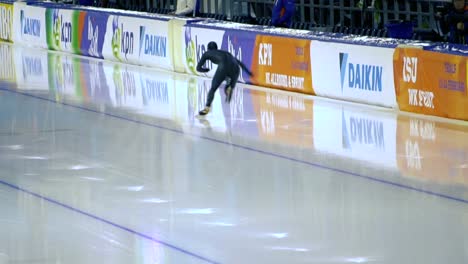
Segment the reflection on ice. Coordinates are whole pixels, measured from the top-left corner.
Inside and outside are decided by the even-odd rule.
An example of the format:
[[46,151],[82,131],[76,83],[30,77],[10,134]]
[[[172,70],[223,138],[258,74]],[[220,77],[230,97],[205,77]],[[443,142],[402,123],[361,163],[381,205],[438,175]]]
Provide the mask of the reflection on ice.
[[47,160],[50,158],[46,157],[39,156],[35,156],[21,155],[23,156],[19,156],[17,157],[21,159],[32,160]]
[[282,250],[286,251],[301,252],[307,252],[311,250],[304,248],[285,247],[279,246],[273,246],[275,247],[270,247],[271,250]]
[[83,176],[85,177],[80,177],[80,178],[92,181],[103,181],[106,179],[95,177]]
[[141,202],[150,203],[166,203],[170,201],[166,200],[165,200],[157,198],[147,198],[149,199],[145,199],[141,200]]
[[22,145],[6,145],[4,146],[0,146],[0,149],[3,148],[11,150],[19,150],[24,149],[24,146]]
[[223,222],[217,221],[219,222],[206,222],[203,224],[214,226],[230,227],[232,227],[237,225],[233,223]]
[[177,212],[180,214],[199,214],[204,215],[208,214],[212,214],[216,211],[212,208],[190,208],[186,209],[182,209]]
[[86,165],[82,165],[80,164],[78,165],[74,165],[68,168],[70,170],[83,170],[93,168],[91,167]]
[[276,238],[286,238],[288,235],[288,233],[270,233],[266,235],[268,235],[268,236]]
[[143,190],[144,186],[126,186],[122,187],[119,187],[115,189],[121,190],[125,190],[137,192]]

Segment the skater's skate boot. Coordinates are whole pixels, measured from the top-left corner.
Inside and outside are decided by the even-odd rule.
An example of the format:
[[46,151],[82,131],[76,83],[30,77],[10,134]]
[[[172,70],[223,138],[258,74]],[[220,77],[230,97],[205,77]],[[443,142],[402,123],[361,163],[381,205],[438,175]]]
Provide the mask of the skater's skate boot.
[[205,107],[203,110],[199,111],[199,115],[203,116],[208,114],[210,111],[210,107]]
[[228,86],[225,88],[226,102],[230,103],[232,96],[232,90],[231,86]]

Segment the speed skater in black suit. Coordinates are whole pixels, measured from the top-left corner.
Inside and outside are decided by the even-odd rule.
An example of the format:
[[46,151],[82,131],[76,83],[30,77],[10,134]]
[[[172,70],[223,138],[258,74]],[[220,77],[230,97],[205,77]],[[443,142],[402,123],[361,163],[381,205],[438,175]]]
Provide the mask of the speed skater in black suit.
[[197,65],[197,71],[206,73],[210,70],[202,66],[209,60],[213,63],[218,65],[217,69],[212,80],[212,84],[207,97],[205,108],[198,113],[201,115],[209,114],[215,93],[224,80],[226,80],[225,93],[226,97],[226,101],[230,103],[233,91],[239,78],[240,72],[239,66],[251,76],[253,76],[252,72],[240,61],[234,57],[231,53],[223,50],[219,50],[216,42],[208,42],[208,49],[202,56]]

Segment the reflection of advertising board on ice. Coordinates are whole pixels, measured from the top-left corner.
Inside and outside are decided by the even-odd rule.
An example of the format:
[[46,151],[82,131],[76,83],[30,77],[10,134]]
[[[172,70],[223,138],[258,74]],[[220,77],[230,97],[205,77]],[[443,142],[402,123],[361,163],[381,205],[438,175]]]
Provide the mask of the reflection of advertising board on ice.
[[394,58],[395,82],[398,101],[400,109],[407,111],[453,118],[468,120],[468,97],[466,85],[466,65],[467,61],[465,56],[460,56],[424,50],[416,48],[396,48]]
[[353,45],[327,42],[313,41],[310,50],[313,60],[311,61],[313,86],[317,95],[365,103],[390,107],[397,107],[394,85],[393,74],[393,48],[374,47],[358,45]]
[[[85,89],[86,99],[94,102],[106,105],[113,105],[114,101],[110,94],[109,84],[108,84],[106,76],[107,73],[112,74],[112,66],[109,62],[98,60],[91,60],[84,58],[80,58],[80,82],[81,86]],[[107,68],[110,68],[110,71],[106,71]]]
[[438,123],[428,120],[416,119],[405,116],[400,116],[398,120],[397,149],[398,153],[398,166],[404,177],[410,177],[425,181],[433,181],[444,184],[462,184],[468,187],[468,179],[466,176],[466,163],[468,159],[468,141],[462,130],[454,125],[448,124]]
[[48,53],[48,64],[49,86],[51,91],[55,93],[57,100],[61,100],[61,98],[65,97],[81,99],[83,98],[83,90],[84,88],[80,86],[79,82],[80,62],[78,58],[71,57],[53,53]]
[[311,71],[309,63],[310,59],[309,47],[311,42],[310,40],[296,39],[290,39],[283,37],[264,35],[257,35],[255,44],[254,53],[258,59],[252,62],[252,71],[257,74],[255,84],[287,90],[296,91],[313,94],[311,75]]
[[368,161],[374,164],[392,168],[396,168],[396,115],[390,114],[376,118],[363,112],[356,109],[344,107],[342,110],[337,108],[329,103],[323,102],[314,102],[314,144],[317,150],[335,154],[341,156],[363,161]]
[[143,100],[141,83],[140,78],[140,73],[136,67],[137,66],[126,65],[122,65],[114,64],[113,67],[112,81],[115,88],[115,94],[116,106],[128,108],[140,111],[143,107]]
[[18,88],[22,89],[43,90],[49,90],[48,83],[48,55],[47,50],[41,49],[37,49],[23,48],[19,47],[15,49],[15,57],[17,62],[16,67]]
[[144,71],[140,73],[140,78],[142,93],[142,104],[143,102],[141,113],[159,117],[171,119],[174,118],[176,103],[174,95],[174,77],[172,73],[168,73],[153,71]]
[[4,44],[0,43],[0,80],[11,81],[15,81],[15,67],[14,50],[12,45]]
[[264,139],[270,140],[274,142],[296,145],[303,147],[313,147],[313,104],[312,100],[307,100],[302,96],[297,96],[274,92],[268,92],[251,90],[253,101],[253,105],[255,110],[259,134]]
[[42,7],[28,5],[23,2],[14,2],[14,11],[15,17],[20,19],[15,19],[15,23],[20,23],[14,25],[14,27],[20,29],[16,31],[15,30],[14,41],[25,45],[43,48],[47,48],[46,35],[46,9]]

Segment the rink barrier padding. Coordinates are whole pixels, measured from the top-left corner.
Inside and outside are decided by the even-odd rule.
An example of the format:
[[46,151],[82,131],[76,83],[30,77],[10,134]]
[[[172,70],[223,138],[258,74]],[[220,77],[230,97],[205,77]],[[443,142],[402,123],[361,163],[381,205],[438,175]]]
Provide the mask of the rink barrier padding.
[[466,83],[467,75],[466,56],[454,54],[443,53],[417,48],[399,48],[395,48],[394,57],[395,89],[397,94],[398,104],[401,110],[416,113],[439,116],[448,118],[468,120],[468,99]]
[[[266,26],[248,25],[198,18],[179,18],[163,15],[121,10],[92,8],[54,3],[26,2],[13,2],[1,0],[1,25],[0,38],[15,43],[115,61],[160,68],[177,72],[200,75],[195,68],[209,41],[216,41],[221,49],[227,50],[253,70],[254,78],[243,72],[240,77],[240,82],[295,92],[399,109],[412,112],[457,119],[468,120],[468,96],[466,90],[466,58],[467,50],[465,46],[392,39],[344,35],[340,34],[271,28]],[[217,66],[206,63],[211,70],[205,76],[212,77]],[[415,57],[418,64],[412,63]]]
[[13,25],[15,29],[14,34],[13,42],[35,47],[41,48],[48,49],[46,27],[46,9],[41,7],[31,6],[24,2],[15,2],[13,6],[14,6],[14,18]]
[[313,86],[317,95],[332,98],[394,108],[398,108],[394,86],[393,63],[393,56],[394,48],[390,47],[378,47],[354,45],[339,43],[320,41],[312,41],[311,50],[311,58]]

